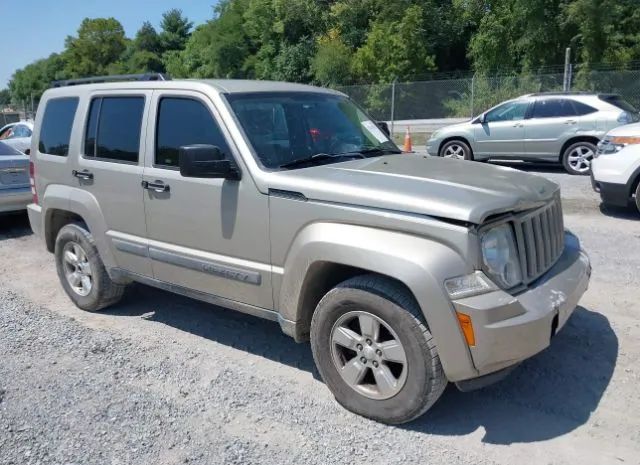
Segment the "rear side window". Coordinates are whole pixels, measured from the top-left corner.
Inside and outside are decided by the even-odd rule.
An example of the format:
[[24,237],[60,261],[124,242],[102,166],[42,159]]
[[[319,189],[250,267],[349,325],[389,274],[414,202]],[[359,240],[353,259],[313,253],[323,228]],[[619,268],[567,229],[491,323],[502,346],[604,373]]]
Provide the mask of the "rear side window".
[[572,104],[572,102],[566,99],[546,99],[536,101],[534,107],[532,115],[533,118],[546,118],[561,117],[576,116],[576,113]]
[[572,103],[576,113],[576,115],[581,116],[597,112],[597,109],[594,108],[588,105],[578,101],[573,100]]
[[229,157],[230,153],[222,132],[209,110],[204,104],[197,100],[185,98],[161,98],[159,106],[156,139],[155,165],[173,167],[177,167],[179,163],[179,150],[181,146],[204,144],[216,146]]
[[604,101],[622,110],[633,114],[638,113],[638,110],[632,105],[626,101],[618,95],[600,95],[599,98]]
[[92,100],[87,123],[85,138],[85,156],[120,162],[137,163],[139,158],[140,138],[145,101],[144,97],[103,97]]
[[39,153],[61,156],[68,156],[71,133],[78,104],[78,98],[59,98],[52,99],[47,102],[40,131],[40,137],[38,147]]

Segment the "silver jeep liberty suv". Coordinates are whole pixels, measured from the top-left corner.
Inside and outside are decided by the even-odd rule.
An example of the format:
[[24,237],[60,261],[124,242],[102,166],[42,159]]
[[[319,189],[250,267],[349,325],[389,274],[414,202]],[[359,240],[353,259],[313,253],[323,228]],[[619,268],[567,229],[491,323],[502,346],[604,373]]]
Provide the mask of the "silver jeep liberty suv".
[[567,321],[588,285],[591,265],[577,238],[564,229],[559,187],[550,181],[511,169],[401,153],[380,126],[340,92],[297,84],[234,80],[162,80],[160,76],[130,77],[118,78],[61,82],[44,94],[37,114],[32,149],[33,202],[28,208],[31,226],[55,257],[61,284],[78,308],[94,312],[117,303],[128,283],[136,281],[278,322],[284,332],[300,342],[310,340],[315,361],[323,379],[340,404],[361,415],[392,424],[408,422],[431,408],[450,381],[467,391],[499,380],[521,361],[545,349]]

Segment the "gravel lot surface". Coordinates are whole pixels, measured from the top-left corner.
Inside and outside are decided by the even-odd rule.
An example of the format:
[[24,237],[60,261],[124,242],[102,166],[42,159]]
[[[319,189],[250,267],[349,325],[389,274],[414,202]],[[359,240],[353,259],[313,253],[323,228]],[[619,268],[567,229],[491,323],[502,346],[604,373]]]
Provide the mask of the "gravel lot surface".
[[588,178],[568,176],[558,169],[526,166],[527,170],[562,184],[566,225],[580,236],[594,263],[592,284],[581,305],[549,349],[524,363],[503,383],[472,393],[461,393],[451,386],[436,406],[421,419],[401,427],[387,427],[350,414],[338,406],[316,373],[308,344],[297,344],[279,332],[278,325],[140,285],[132,285],[121,304],[103,314],[87,314],[73,307],[58,284],[52,257],[31,234],[25,215],[0,218],[0,464],[173,464],[177,463],[370,464],[639,464],[640,460],[640,324],[638,304],[640,280],[640,214],[600,208],[598,197],[590,189]]

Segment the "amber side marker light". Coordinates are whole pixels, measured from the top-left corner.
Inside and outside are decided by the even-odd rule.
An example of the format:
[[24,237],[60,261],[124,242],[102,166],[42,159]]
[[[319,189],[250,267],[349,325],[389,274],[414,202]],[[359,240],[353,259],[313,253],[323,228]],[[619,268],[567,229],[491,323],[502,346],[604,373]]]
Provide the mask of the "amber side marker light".
[[471,317],[467,315],[462,313],[456,312],[458,320],[466,341],[469,346],[471,347],[475,346],[475,337]]

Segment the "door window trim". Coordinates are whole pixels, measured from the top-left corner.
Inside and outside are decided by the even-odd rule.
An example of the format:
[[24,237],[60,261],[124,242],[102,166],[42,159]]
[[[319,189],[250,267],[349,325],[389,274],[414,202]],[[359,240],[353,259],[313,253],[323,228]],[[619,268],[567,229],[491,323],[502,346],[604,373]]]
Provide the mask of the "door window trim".
[[209,113],[215,124],[217,124],[223,138],[227,146],[229,153],[227,154],[236,166],[237,170],[242,174],[242,169],[232,148],[236,145],[232,143],[232,139],[223,121],[216,116],[217,109],[214,103],[210,101],[216,112],[212,112],[210,107],[204,99],[199,96],[191,94],[177,94],[170,92],[162,92],[157,95],[155,103],[155,115],[153,129],[153,149],[150,154],[151,158],[151,162],[150,166],[156,169],[160,169],[179,172],[180,166],[161,165],[156,163],[156,158],[158,142],[158,133],[160,113],[160,105],[162,100],[167,98],[174,99],[191,100],[202,104]]
[[[144,159],[143,141],[145,141],[144,133],[146,130],[145,125],[148,109],[147,110],[148,99],[148,95],[136,93],[126,94],[118,93],[99,93],[90,95],[87,105],[85,107],[85,121],[84,119],[80,154],[83,160],[92,161],[97,161],[105,163],[121,164],[133,166],[140,166]],[[138,153],[138,160],[135,162],[123,160],[119,160],[89,155],[85,154],[86,146],[86,141],[87,131],[91,114],[91,106],[94,100],[106,98],[143,98],[143,109],[140,129],[140,133]],[[100,125],[100,119],[102,104],[101,100],[96,129],[96,137],[98,133]],[[97,138],[94,153],[97,153]]]

